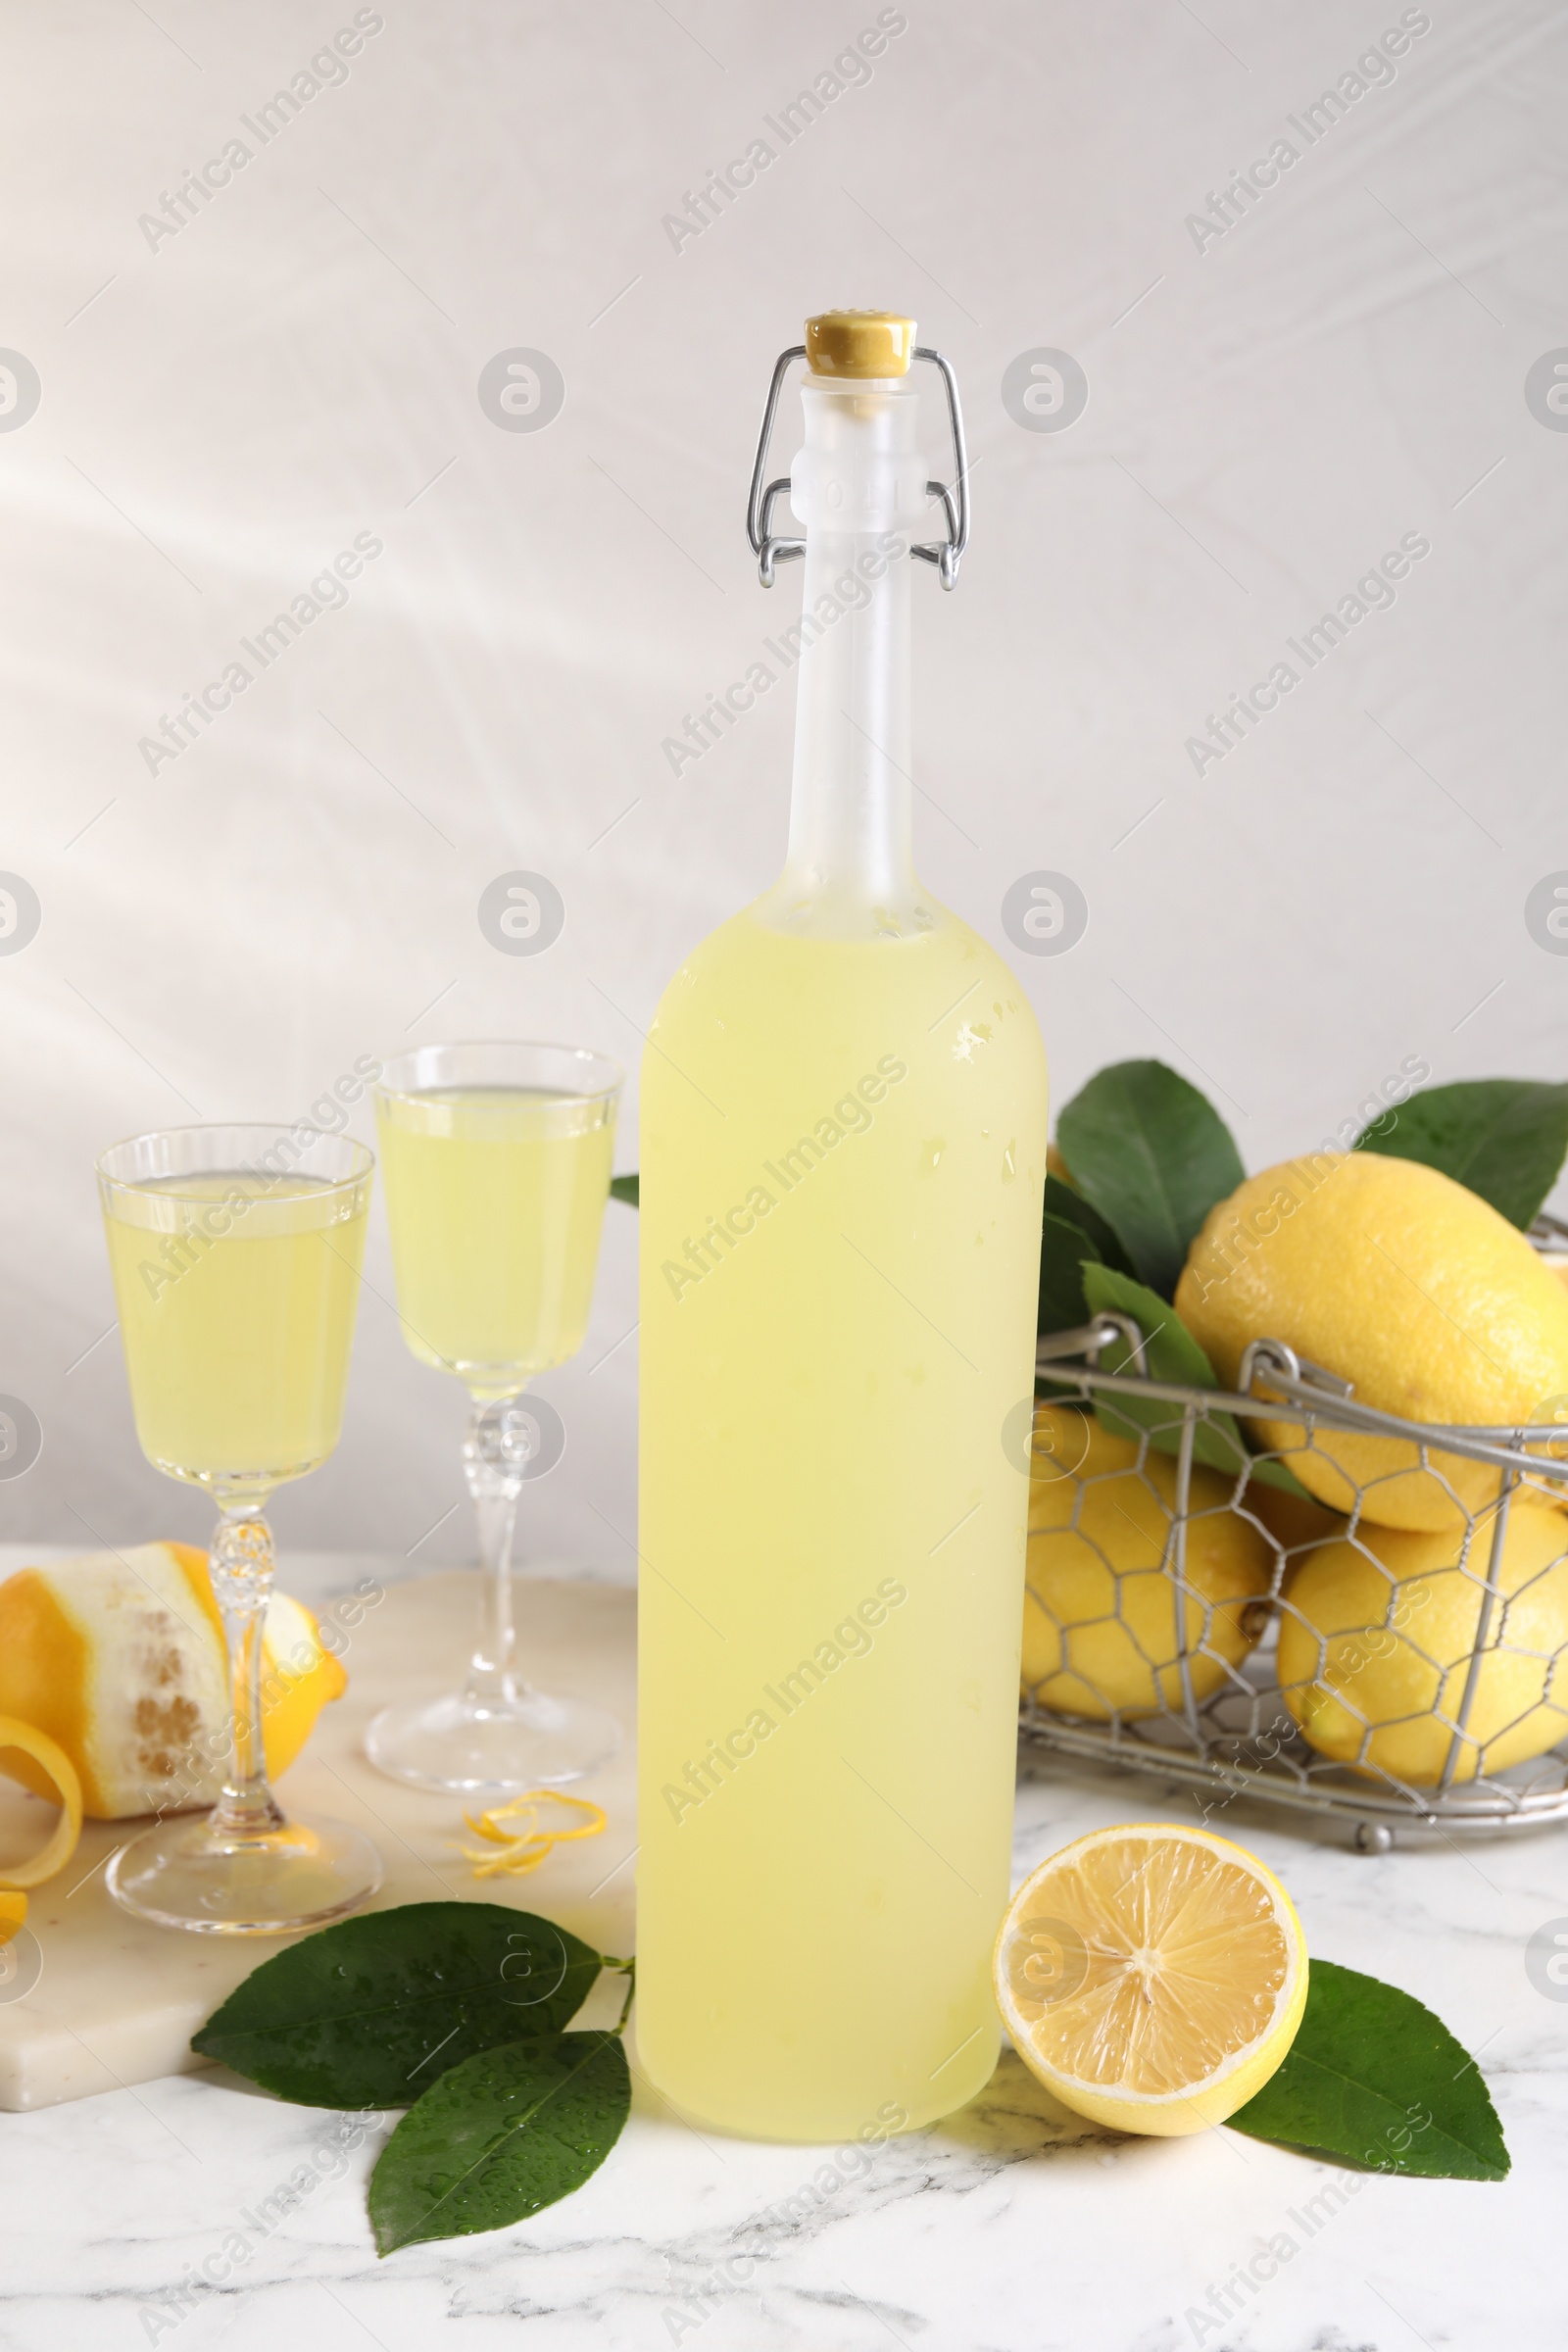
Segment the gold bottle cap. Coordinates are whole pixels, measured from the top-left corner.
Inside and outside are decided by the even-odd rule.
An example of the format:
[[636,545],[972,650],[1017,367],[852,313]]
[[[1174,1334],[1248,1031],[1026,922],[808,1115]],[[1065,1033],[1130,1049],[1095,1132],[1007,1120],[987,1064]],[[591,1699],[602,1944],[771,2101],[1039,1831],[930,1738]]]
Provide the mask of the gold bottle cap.
[[806,320],[805,339],[808,365],[815,375],[850,379],[899,377],[909,372],[916,322],[907,317],[880,312],[842,310],[819,315]]

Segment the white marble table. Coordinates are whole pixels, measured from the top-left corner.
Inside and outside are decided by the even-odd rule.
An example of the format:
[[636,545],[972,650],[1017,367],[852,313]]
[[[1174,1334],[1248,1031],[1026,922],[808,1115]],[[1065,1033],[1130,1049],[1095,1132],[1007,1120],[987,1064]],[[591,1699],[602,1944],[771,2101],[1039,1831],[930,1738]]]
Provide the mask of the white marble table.
[[[336,2148],[337,2118],[280,2105],[220,2072],[184,2075],[0,2120],[0,2345],[8,2352],[109,2352],[166,2342],[184,2352],[333,2351],[598,2347],[620,2352],[695,2343],[704,2352],[857,2352],[892,2344],[950,2352],[1558,2352],[1568,2328],[1568,2270],[1557,2248],[1568,2182],[1568,2012],[1532,1988],[1523,1958],[1532,1932],[1568,1911],[1568,1840],[1551,1833],[1522,1842],[1358,1856],[1237,1805],[1216,1823],[1255,1847],[1288,1882],[1315,1953],[1394,1980],[1426,1999],[1480,2058],[1515,2159],[1506,2184],[1424,2183],[1351,2175],[1225,2131],[1179,2142],[1110,2140],[1062,2114],[1009,2055],[982,2099],[929,2132],[885,2145],[859,2175],[831,2154],[697,2135],[639,2082],[625,2136],[585,2190],[514,2230],[375,2258],[363,2194],[377,2141]],[[1017,1872],[1098,1823],[1191,1812],[1190,1800],[1129,1779],[1081,1780],[1031,1764],[1019,1787]],[[294,1589],[329,1588],[331,1562],[307,1579],[292,1562]]]

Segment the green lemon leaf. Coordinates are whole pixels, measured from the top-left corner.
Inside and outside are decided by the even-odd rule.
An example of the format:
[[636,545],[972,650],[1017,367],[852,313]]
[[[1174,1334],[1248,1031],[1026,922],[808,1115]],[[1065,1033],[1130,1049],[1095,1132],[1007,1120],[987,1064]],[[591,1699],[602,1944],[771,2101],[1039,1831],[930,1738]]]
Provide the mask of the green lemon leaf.
[[1081,1270],[1083,1261],[1103,1262],[1130,1275],[1132,1266],[1114,1231],[1082,1196],[1049,1171],[1045,1183],[1038,1329],[1040,1335],[1070,1329],[1091,1319],[1083,1289]]
[[1460,1081],[1421,1091],[1362,1131],[1353,1149],[1411,1159],[1435,1168],[1473,1191],[1521,1230],[1528,1229],[1558,1177],[1568,1149],[1568,1085],[1512,1079]]
[[483,2050],[442,2075],[402,2119],[374,2167],[368,2204],[380,2255],[410,2244],[500,2230],[527,2218],[580,2187],[612,2148],[629,2113],[630,2081],[622,2042],[612,2032],[567,2033],[546,2045],[528,2039]]
[[1134,1272],[1131,1259],[1114,1230],[1080,1193],[1053,1173],[1047,1173],[1043,1204],[1045,1213],[1063,1222],[1076,1225],[1093,1247],[1083,1253],[1130,1275]]
[[[1083,1289],[1092,1313],[1114,1311],[1130,1316],[1142,1333],[1149,1377],[1161,1382],[1213,1390],[1219,1385],[1207,1354],[1171,1306],[1152,1291],[1109,1267],[1086,1263],[1082,1269]],[[1283,1462],[1250,1457],[1235,1417],[1227,1410],[1212,1408],[1195,1430],[1194,1458],[1235,1478],[1247,1467],[1251,1482],[1262,1482],[1304,1497],[1306,1491]],[[1152,1446],[1173,1455],[1180,1449],[1182,1408],[1173,1402],[1130,1396],[1126,1392],[1097,1392],[1096,1416],[1111,1434],[1134,1441],[1146,1429]],[[1115,1373],[1135,1371],[1135,1359],[1115,1346],[1102,1352],[1101,1369]]]
[[258,1966],[193,2038],[191,2046],[289,2101],[343,2110],[409,2106],[447,2069],[496,2044],[553,2039],[575,2014],[604,1965],[601,1954],[543,1917],[502,1905],[453,1901],[412,1904],[347,1919],[317,1932]]
[[1151,1060],[1114,1063],[1094,1076],[1058,1116],[1058,1141],[1076,1188],[1122,1240],[1138,1276],[1165,1298],[1172,1295],[1192,1242],[1209,1210],[1242,1183],[1245,1171],[1230,1132],[1204,1097],[1167,1065]]
[[1073,1329],[1091,1320],[1084,1290],[1083,1271],[1085,1262],[1099,1259],[1095,1245],[1080,1226],[1048,1213],[1043,1218],[1037,1332],[1042,1335]]
[[[1149,1376],[1159,1381],[1214,1390],[1219,1385],[1207,1355],[1168,1303],[1149,1288],[1109,1268],[1090,1264],[1083,1268],[1083,1290],[1093,1312],[1114,1311],[1130,1316],[1140,1329]],[[1111,1434],[1134,1441],[1146,1429],[1157,1449],[1173,1454],[1180,1448],[1182,1406],[1164,1399],[1133,1397],[1124,1392],[1097,1392],[1096,1415]],[[1196,1426],[1194,1457],[1236,1477],[1249,1458],[1233,1415],[1215,1410]],[[1137,1360],[1119,1343],[1101,1352],[1101,1368],[1111,1373],[1134,1373]]]
[[1313,1958],[1303,2020],[1283,2065],[1259,2092],[1229,2119],[1232,2127],[1261,2138],[1316,2149],[1379,2171],[1423,2177],[1494,2181],[1505,2179],[1511,2166],[1499,2123],[1479,2071],[1442,2021],[1413,1996],[1361,1973]]
[[610,1187],[610,1196],[636,1208],[640,1206],[639,1172],[612,1178]]

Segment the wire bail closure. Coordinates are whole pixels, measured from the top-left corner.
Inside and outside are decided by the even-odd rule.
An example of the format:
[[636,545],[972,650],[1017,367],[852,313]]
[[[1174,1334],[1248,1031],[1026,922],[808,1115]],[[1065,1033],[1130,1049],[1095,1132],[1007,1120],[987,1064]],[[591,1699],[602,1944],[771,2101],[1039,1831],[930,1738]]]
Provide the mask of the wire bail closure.
[[[955,459],[954,486],[935,480],[926,482],[926,495],[941,502],[947,525],[947,538],[937,542],[912,544],[909,554],[938,567],[943,588],[950,591],[956,585],[960,562],[968,542],[970,518],[966,451],[959,396],[953,365],[936,348],[916,346],[912,356],[939,368],[946,391]],[[751,479],[747,514],[747,536],[758,559],[760,583],[766,589],[774,586],[776,564],[805,556],[806,540],[773,534],[770,527],[773,502],[792,487],[787,475],[765,483],[769,443],[785,376],[792,363],[807,356],[806,345],[788,347],[775,362]]]

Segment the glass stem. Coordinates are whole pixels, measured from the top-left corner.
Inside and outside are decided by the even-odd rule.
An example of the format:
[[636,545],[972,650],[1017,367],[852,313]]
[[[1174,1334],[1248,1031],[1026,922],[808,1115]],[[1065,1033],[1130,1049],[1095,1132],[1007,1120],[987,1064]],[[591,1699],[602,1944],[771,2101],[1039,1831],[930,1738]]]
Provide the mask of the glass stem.
[[479,1632],[464,1694],[472,1713],[509,1712],[522,1695],[514,1671],[515,1641],[511,1585],[511,1562],[517,1502],[529,1454],[526,1426],[514,1416],[515,1396],[484,1402],[475,1399],[464,1445],[464,1467],[476,1514],[482,1576]]
[[282,1825],[284,1817],[270,1788],[265,1758],[261,1679],[264,1623],[274,1568],[273,1541],[266,1518],[254,1504],[225,1505],[210,1553],[211,1584],[225,1633],[231,1703],[232,1743],[221,1792],[210,1818],[214,1831],[238,1835],[270,1833]]

